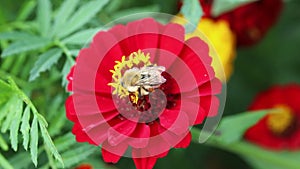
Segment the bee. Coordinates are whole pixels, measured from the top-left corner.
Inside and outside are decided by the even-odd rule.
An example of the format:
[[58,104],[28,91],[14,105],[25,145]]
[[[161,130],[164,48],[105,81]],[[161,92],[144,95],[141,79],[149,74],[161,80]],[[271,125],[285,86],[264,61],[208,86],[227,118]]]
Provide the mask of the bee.
[[[149,65],[150,66],[145,66],[141,68],[137,68],[135,67],[126,71],[120,81],[120,84],[126,89],[127,89],[130,94],[136,94],[135,96],[141,97],[147,95],[162,84],[166,82],[166,79],[160,74],[165,71],[165,67],[161,66]],[[132,98],[135,99],[137,98]]]

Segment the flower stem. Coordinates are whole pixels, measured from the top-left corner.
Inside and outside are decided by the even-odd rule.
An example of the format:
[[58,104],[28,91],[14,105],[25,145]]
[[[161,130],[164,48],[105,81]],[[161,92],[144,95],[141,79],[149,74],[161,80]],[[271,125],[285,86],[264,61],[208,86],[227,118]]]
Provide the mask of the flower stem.
[[69,63],[72,63],[72,66],[74,64],[74,60],[69,49],[68,49],[66,45],[59,40],[56,40],[55,42],[55,46],[56,45],[64,51],[62,52],[66,55],[67,59],[71,62]]
[[[215,147],[231,152],[241,155],[246,157],[255,158],[268,163],[273,164],[276,166],[283,166],[287,169],[294,169],[299,167],[299,162],[290,158],[285,158],[281,155],[278,155],[282,153],[283,152],[274,152],[266,150],[263,149],[252,144],[248,143],[244,141],[229,143],[229,144],[222,141],[219,136],[213,135],[207,140],[208,141],[204,144]],[[205,132],[195,128],[191,130],[193,137],[192,141],[196,143],[199,143],[198,139],[200,135],[200,131],[202,135],[203,134],[207,134]]]
[[25,93],[21,91],[17,85],[11,77],[7,77],[9,78],[7,79],[12,88],[23,101],[30,107],[32,111],[35,116],[39,116],[37,115],[39,114],[36,108],[28,97]]

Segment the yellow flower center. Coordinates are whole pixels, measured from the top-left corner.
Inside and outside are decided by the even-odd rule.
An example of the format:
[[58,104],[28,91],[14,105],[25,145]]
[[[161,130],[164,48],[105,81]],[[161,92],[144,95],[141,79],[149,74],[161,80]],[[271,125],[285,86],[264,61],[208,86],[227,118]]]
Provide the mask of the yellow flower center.
[[[134,52],[129,55],[129,57],[123,56],[121,60],[122,61],[115,61],[116,63],[113,70],[111,70],[113,82],[109,83],[108,85],[114,88],[112,94],[117,95],[121,98],[125,97],[130,95],[130,99],[133,103],[137,103],[138,97],[138,92],[132,92],[130,93],[127,88],[125,88],[123,84],[122,79],[124,75],[128,76],[130,75],[129,73],[125,73],[125,71],[136,67],[146,66],[151,65],[149,53],[147,54],[144,53],[140,50],[136,51],[138,52]],[[131,78],[127,78],[128,81],[132,81],[136,79],[133,75]]]
[[267,122],[268,128],[275,134],[281,135],[282,134],[286,131],[287,131],[290,126],[292,125],[294,118],[292,110],[287,106],[285,105],[278,105],[274,107],[275,109],[275,110],[271,112],[271,113],[268,117]]

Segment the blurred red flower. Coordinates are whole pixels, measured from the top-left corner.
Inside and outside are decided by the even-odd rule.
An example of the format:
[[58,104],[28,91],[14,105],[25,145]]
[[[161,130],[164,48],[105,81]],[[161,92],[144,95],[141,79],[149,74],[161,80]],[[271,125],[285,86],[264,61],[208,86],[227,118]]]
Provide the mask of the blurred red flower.
[[241,6],[218,17],[218,19],[223,19],[227,20],[230,24],[232,30],[236,33],[238,45],[243,46],[247,46],[255,44],[261,40],[265,36],[268,31],[277,21],[282,9],[283,5],[282,0],[258,0],[248,4]]
[[213,0],[199,0],[201,6],[203,11],[203,16],[205,17],[212,18],[212,14],[211,11],[213,3]]
[[283,0],[258,0],[251,3],[246,4],[232,10],[224,13],[219,16],[213,16],[212,11],[213,0],[199,0],[203,9],[204,13],[204,17],[212,18],[218,20],[224,20],[228,21],[232,30],[236,34],[237,40],[237,46],[248,46],[253,45],[257,43],[265,36],[268,31],[276,22],[282,10],[283,4]]
[[[185,40],[184,28],[177,24],[162,25],[153,19],[143,19],[123,25],[117,25],[107,31],[98,32],[89,47],[81,50],[74,66],[68,77],[69,82],[68,89],[74,93],[66,100],[66,111],[68,119],[74,122],[73,132],[78,142],[88,142],[96,146],[101,145],[104,162],[117,163],[126,151],[131,151],[131,155],[138,169],[152,169],[157,159],[166,156],[170,148],[186,148],[190,143],[192,137],[188,127],[201,123],[208,116],[216,116],[219,105],[219,100],[215,95],[221,93],[221,83],[215,76],[214,70],[211,66],[211,59],[208,46],[205,42],[196,37]],[[154,77],[152,80],[141,82],[150,77]],[[155,85],[147,82],[156,82]]]
[[250,110],[270,109],[274,109],[269,114],[248,130],[245,134],[245,138],[251,142],[255,143],[264,147],[272,149],[287,149],[294,150],[300,148],[300,85],[291,84],[284,86],[277,86],[273,87],[268,90],[261,93],[256,97],[253,103],[250,107]]
[[89,164],[82,164],[78,166],[74,169],[93,169],[93,167]]

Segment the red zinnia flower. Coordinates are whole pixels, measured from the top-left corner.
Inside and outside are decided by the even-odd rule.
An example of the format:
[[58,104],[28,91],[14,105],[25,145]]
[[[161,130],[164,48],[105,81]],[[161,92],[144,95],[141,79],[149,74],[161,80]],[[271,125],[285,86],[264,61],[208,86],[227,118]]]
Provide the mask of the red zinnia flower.
[[288,149],[292,150],[300,148],[300,89],[299,85],[291,84],[293,85],[280,86],[276,86],[266,91],[259,94],[254,101],[249,110],[271,109],[275,108],[265,117],[252,127],[245,133],[245,138],[250,141],[260,145],[267,148],[274,149]]
[[[74,93],[66,101],[67,118],[74,122],[73,132],[78,142],[88,142],[95,145],[101,145],[103,158],[105,162],[117,163],[122,155],[131,154],[138,169],[149,169],[153,167],[157,159],[165,156],[171,147],[184,148],[188,146],[191,140],[191,135],[188,127],[200,123],[208,116],[216,116],[219,105],[219,100],[215,95],[220,93],[221,83],[215,76],[211,63],[212,59],[208,56],[209,50],[207,44],[197,37],[184,40],[184,28],[177,24],[171,24],[163,25],[152,19],[144,19],[124,25],[117,25],[109,30],[97,33],[89,47],[80,51],[76,64],[72,69],[68,77],[69,82],[68,89]],[[125,154],[126,150],[131,152]]]

